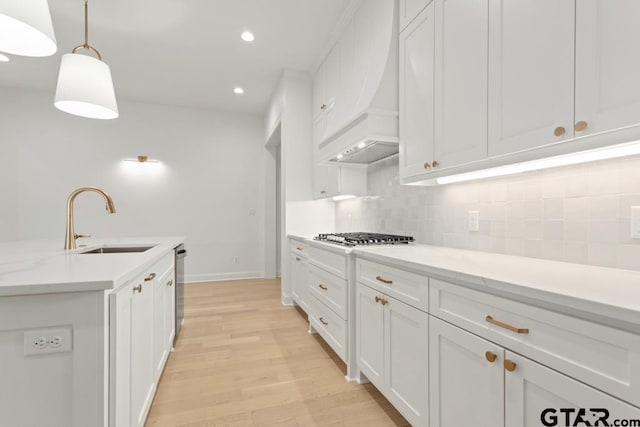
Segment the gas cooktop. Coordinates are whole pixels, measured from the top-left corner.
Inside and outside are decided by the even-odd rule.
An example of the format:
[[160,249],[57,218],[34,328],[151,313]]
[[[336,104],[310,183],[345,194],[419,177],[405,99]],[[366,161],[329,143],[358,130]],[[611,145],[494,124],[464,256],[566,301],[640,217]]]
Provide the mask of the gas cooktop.
[[404,236],[387,234],[360,232],[354,232],[350,233],[342,233],[320,234],[313,239],[330,243],[339,244],[345,246],[372,245],[408,244],[409,243],[414,242],[414,238],[410,236]]

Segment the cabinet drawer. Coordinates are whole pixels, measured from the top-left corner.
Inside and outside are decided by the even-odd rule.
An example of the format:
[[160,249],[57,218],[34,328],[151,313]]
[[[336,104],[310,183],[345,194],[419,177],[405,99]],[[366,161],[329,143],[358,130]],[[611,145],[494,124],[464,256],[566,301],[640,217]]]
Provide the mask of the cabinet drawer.
[[308,245],[305,243],[296,240],[290,239],[290,252],[294,253],[299,256],[305,258],[307,257],[308,253]]
[[148,269],[146,274],[155,273],[156,277],[162,276],[166,274],[169,270],[173,269],[174,265],[174,260],[175,256],[174,251],[172,251],[162,257],[161,259]]
[[347,281],[344,279],[327,272],[312,264],[309,269],[310,273],[309,287],[313,295],[330,308],[343,319],[347,320],[347,310],[346,306],[347,296]]
[[346,278],[346,255],[323,250],[312,246],[309,250],[310,258],[311,263],[327,271],[343,278]]
[[338,355],[342,360],[346,362],[346,322],[314,296],[311,296],[309,307],[309,321],[311,325],[322,337]]
[[635,405],[640,405],[640,336],[629,332],[496,296],[437,280],[430,279],[430,301],[429,310],[431,314],[499,344]]
[[428,311],[428,290],[429,280],[427,277],[404,271],[388,266],[358,259],[356,272],[357,280],[361,283],[371,287],[421,310]]

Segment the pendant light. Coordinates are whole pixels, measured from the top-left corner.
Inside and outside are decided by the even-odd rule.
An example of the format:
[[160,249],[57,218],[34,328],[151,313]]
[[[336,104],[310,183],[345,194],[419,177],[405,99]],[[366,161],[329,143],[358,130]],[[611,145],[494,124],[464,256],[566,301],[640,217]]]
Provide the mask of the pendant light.
[[[54,105],[58,109],[71,114],[94,119],[116,119],[119,115],[111,74],[109,66],[102,61],[101,53],[88,43],[88,2],[85,0],[84,10],[85,28],[85,39],[84,44],[75,47],[71,53],[63,55],[60,67]],[[91,56],[75,53],[81,49],[87,50],[97,56],[97,59]]]
[[47,0],[0,0],[0,51],[14,55],[34,57],[41,57],[53,55],[57,49],[55,36],[52,23]]

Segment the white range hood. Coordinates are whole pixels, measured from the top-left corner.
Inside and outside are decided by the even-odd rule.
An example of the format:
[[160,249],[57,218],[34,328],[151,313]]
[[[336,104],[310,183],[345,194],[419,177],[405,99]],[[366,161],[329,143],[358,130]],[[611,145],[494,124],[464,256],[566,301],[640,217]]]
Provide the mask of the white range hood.
[[342,163],[369,164],[399,153],[398,134],[398,66],[399,56],[397,16],[397,2],[386,0],[366,0],[358,13],[362,16],[354,18],[364,20],[370,25],[369,33],[370,41],[367,52],[355,52],[353,56],[355,63],[354,68],[360,67],[362,73],[349,88],[348,92],[357,94],[354,101],[350,102],[335,113],[344,118],[334,130],[325,135],[318,147],[319,160]]

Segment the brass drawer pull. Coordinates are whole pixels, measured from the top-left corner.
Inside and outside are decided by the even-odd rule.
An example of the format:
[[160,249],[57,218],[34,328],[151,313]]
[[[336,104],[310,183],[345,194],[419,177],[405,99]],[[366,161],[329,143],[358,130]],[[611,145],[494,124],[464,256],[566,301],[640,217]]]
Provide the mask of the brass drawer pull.
[[554,135],[557,137],[559,137],[565,134],[566,131],[564,127],[556,127],[554,131]]
[[393,283],[393,281],[391,280],[387,280],[383,278],[380,276],[376,276],[376,280],[389,285]]
[[156,276],[156,273],[152,273],[150,274],[146,277],[144,279],[145,283],[146,282],[153,280]]
[[319,320],[323,325],[328,325],[328,322],[325,321],[323,317],[320,317]]
[[295,257],[296,261],[301,261],[301,258],[297,257],[296,258]]
[[322,104],[320,107],[321,110],[325,110],[327,107],[327,105],[326,104]]
[[320,193],[322,195],[326,194],[328,192],[325,190],[321,190]]
[[326,291],[327,289],[328,291],[328,288],[322,284],[320,284],[317,286],[321,289]]
[[439,163],[440,162],[434,161],[432,163],[432,167],[434,168],[438,168],[440,166]]
[[380,303],[382,300],[382,298],[378,296],[375,296],[375,301],[376,303]]
[[167,283],[167,286],[171,287],[172,285],[173,287],[173,280],[169,280]]
[[527,334],[529,333],[529,329],[523,328],[518,328],[514,326],[504,323],[494,319],[491,315],[487,315],[485,319],[488,322],[499,327],[506,329],[515,333],[522,334]]
[[580,132],[582,132],[586,130],[588,126],[588,123],[585,121],[578,121],[575,125],[574,127],[575,131]]
[[133,288],[133,293],[137,293],[135,292],[141,293],[142,291],[142,285],[141,284],[134,287]]
[[507,371],[511,372],[515,371],[516,367],[517,366],[515,362],[511,361],[513,360],[506,359],[504,362],[504,367]]
[[486,359],[491,363],[494,363],[497,358],[497,355],[494,353],[490,351],[487,351],[485,354]]
[[388,304],[388,300],[387,300],[383,298],[382,297],[381,301],[380,301],[383,306]]
[[300,251],[303,251],[303,249],[304,248],[300,247],[295,248]]
[[431,169],[431,164],[429,162],[425,162],[423,166],[424,169],[427,170]]

